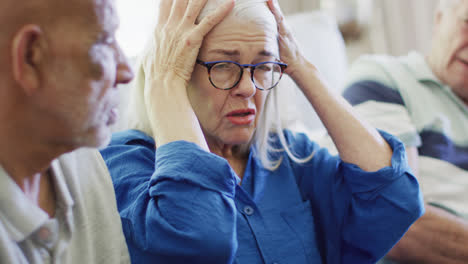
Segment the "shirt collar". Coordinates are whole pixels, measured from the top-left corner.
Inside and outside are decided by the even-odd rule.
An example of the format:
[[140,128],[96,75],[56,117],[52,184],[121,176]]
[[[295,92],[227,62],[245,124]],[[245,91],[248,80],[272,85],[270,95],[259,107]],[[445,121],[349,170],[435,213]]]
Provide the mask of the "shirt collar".
[[[0,218],[11,238],[16,242],[20,242],[26,240],[30,235],[47,222],[49,218],[48,214],[30,200],[0,165]],[[71,208],[73,205],[73,200],[67,187],[63,173],[56,159],[51,166],[51,173],[57,200],[57,208],[56,213],[60,212],[59,207],[64,210],[67,223],[71,221]]]
[[425,57],[420,53],[414,51],[409,53],[407,59],[408,57],[407,64],[409,68],[409,69],[416,78],[417,80],[421,82],[430,81],[434,82],[441,86],[444,86],[441,82],[434,74],[428,64]]
[[408,64],[409,69],[419,82],[433,82],[449,96],[463,111],[468,111],[467,107],[460,97],[458,97],[448,85],[446,85],[439,80],[432,71],[427,62],[425,57],[421,54],[417,52],[410,52],[408,55],[407,66]]
[[47,221],[49,217],[46,213],[26,197],[24,193],[20,188],[0,165],[0,218],[11,238],[16,242],[20,242],[24,240]]
[[59,164],[58,160],[54,160],[52,163],[51,168],[52,173],[54,180],[54,181],[56,188],[56,193],[58,202],[58,206],[60,206],[64,208],[71,208],[74,204],[74,202],[71,195],[66,183],[65,176],[60,163]]

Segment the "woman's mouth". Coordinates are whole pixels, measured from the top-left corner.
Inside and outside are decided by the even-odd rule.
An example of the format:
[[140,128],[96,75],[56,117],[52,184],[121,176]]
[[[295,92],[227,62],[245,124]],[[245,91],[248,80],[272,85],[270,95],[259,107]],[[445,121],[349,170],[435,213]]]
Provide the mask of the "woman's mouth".
[[249,125],[254,122],[255,118],[255,109],[249,109],[251,108],[247,109],[243,109],[237,110],[231,112],[226,115],[227,118],[232,124],[237,125]]

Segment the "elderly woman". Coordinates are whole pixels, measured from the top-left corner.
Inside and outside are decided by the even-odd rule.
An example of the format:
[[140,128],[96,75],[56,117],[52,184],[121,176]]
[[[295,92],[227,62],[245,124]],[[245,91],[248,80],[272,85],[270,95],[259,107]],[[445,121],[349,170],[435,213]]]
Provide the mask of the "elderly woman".
[[[143,60],[132,99],[131,130],[115,134],[109,147],[101,151],[114,181],[120,214],[132,259],[134,263],[348,263],[374,263],[385,254],[423,212],[423,207],[417,181],[409,171],[403,145],[395,138],[383,132],[379,133],[360,120],[340,96],[332,94],[314,66],[303,57],[286,25],[276,0],[229,0],[222,3],[216,0],[162,0],[154,39]],[[290,75],[316,110],[339,150],[339,157],[333,156],[313,143],[303,134],[294,133],[280,126],[276,91],[283,72]]]

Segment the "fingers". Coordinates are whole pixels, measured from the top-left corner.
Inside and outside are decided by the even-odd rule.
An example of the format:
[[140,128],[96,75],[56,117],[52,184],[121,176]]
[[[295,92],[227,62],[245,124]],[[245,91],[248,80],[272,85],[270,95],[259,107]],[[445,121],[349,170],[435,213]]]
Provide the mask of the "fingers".
[[267,3],[277,22],[281,22],[283,19],[283,15],[278,3],[277,0],[268,0]]
[[158,25],[161,25],[167,22],[170,12],[171,14],[172,3],[173,5],[173,0],[160,0],[160,2],[158,12]]
[[228,0],[221,5],[212,13],[203,19],[200,23],[198,29],[198,33],[204,36],[210,31],[229,14],[232,9],[233,9],[235,2],[234,0]]
[[279,6],[279,4],[277,0],[268,0],[268,5],[276,20],[277,21],[279,33],[282,34],[286,33],[287,29],[286,24],[285,26],[284,16]]
[[183,17],[187,8],[187,7],[189,0],[173,0],[174,2],[170,14],[168,22],[170,23],[171,22],[176,23],[180,21]]
[[196,20],[200,13],[202,9],[205,5],[207,1],[208,0],[203,0],[193,1],[193,0],[189,2],[188,7],[185,14],[184,18],[186,23],[191,24],[195,24]]

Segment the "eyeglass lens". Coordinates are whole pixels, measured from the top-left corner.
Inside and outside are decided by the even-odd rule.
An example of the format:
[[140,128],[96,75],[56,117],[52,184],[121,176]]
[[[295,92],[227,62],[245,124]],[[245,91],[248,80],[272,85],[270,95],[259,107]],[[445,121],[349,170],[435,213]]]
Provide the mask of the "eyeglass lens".
[[[210,77],[213,84],[216,88],[223,89],[228,89],[233,87],[240,79],[242,74],[243,68],[233,63],[227,62],[221,62],[214,65],[211,69]],[[253,77],[255,85],[260,89],[268,90],[274,87],[279,81],[281,77],[282,71],[281,66],[277,64],[273,63],[266,63],[258,65],[255,69]]]

